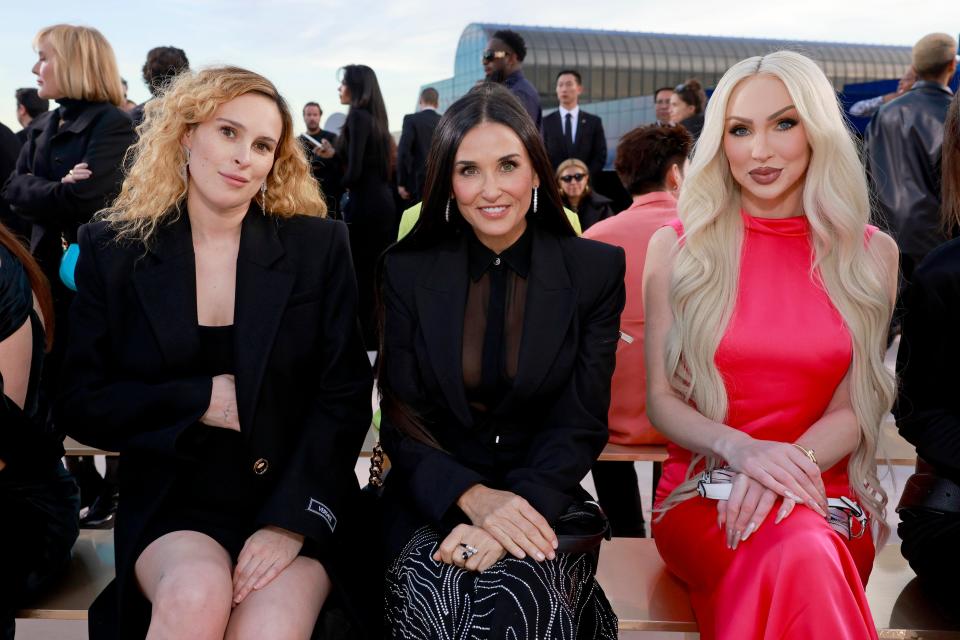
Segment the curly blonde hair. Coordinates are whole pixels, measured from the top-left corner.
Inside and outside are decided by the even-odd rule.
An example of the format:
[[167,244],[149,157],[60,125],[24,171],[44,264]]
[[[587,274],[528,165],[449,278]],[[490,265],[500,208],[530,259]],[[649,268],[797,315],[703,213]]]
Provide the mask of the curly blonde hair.
[[220,106],[242,95],[256,92],[276,102],[283,125],[273,164],[266,180],[267,188],[265,202],[258,202],[265,213],[279,217],[290,217],[297,214],[325,217],[327,209],[319,187],[312,175],[301,146],[293,134],[293,120],[286,102],[271,82],[259,74],[238,67],[226,66],[179,74],[165,89],[160,97],[147,103],[144,122],[137,128],[139,139],[127,152],[124,164],[129,167],[119,197],[99,215],[109,221],[118,232],[118,239],[137,240],[147,244],[160,225],[174,220],[179,216],[188,191],[188,180],[186,174],[187,153],[182,143],[183,136],[193,127],[210,119]]

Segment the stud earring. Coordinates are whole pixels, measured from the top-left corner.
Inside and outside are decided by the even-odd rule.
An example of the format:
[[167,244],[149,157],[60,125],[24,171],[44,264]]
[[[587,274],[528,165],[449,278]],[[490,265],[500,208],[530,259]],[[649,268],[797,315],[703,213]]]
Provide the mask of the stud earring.
[[537,187],[533,187],[533,195],[532,212],[536,215],[538,208],[538,191]]
[[445,211],[445,222],[449,223],[450,219],[450,202],[453,198],[447,200]]

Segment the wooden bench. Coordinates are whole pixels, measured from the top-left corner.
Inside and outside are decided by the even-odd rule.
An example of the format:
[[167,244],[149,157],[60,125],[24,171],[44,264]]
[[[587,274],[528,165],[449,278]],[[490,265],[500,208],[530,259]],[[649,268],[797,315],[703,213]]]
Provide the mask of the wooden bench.
[[[603,544],[598,572],[598,580],[618,617],[621,639],[643,638],[643,632],[655,631],[684,633],[696,638],[697,627],[685,588],[680,581],[667,571],[652,539],[616,538]],[[899,544],[887,545],[877,557],[867,590],[871,611],[881,639],[900,639],[921,638],[927,640],[960,639],[960,629],[951,629],[925,606],[915,582],[915,574],[901,555]]]
[[17,612],[17,618],[69,620],[87,620],[87,609],[115,575],[113,534],[112,530],[91,530],[83,529],[74,547],[72,560],[62,578],[29,607]]

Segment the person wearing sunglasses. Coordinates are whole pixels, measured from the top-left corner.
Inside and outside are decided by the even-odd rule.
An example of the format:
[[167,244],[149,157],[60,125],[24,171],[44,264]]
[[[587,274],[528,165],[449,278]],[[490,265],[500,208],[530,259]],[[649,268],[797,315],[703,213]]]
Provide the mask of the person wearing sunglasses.
[[577,158],[570,158],[560,163],[556,171],[556,175],[563,203],[566,207],[576,212],[579,218],[582,229],[586,231],[590,226],[613,215],[610,199],[592,190],[590,186],[590,176],[586,164]]
[[525,41],[517,32],[507,29],[496,31],[488,43],[482,57],[485,76],[487,81],[502,84],[520,101],[542,135],[542,112],[539,93],[522,72],[522,64],[527,52]]

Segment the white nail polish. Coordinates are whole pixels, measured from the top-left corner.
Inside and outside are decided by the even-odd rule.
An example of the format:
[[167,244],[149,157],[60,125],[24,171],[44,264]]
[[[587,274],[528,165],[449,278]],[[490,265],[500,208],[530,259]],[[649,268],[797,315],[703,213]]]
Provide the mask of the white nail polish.
[[745,542],[752,533],[753,533],[756,528],[756,523],[750,522],[747,527],[740,539]]

